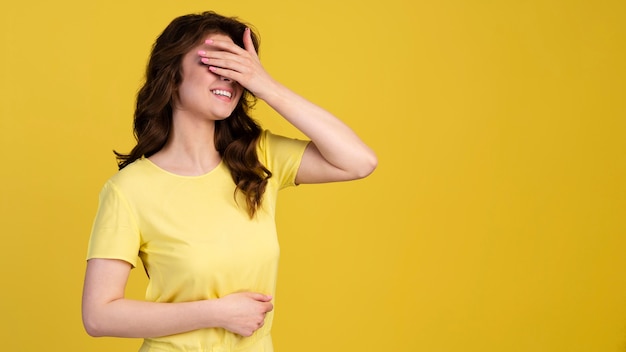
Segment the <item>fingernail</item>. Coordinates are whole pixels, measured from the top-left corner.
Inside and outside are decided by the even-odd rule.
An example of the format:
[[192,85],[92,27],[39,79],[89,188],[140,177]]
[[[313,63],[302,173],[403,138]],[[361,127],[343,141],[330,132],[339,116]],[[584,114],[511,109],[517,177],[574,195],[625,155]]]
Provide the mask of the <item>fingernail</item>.
[[212,44],[213,42],[213,40],[211,39],[209,39],[204,42],[207,44]]
[[198,55],[204,56],[205,54],[206,56],[206,52],[201,50],[202,51],[198,51]]
[[208,58],[201,58],[201,62],[206,63],[208,63]]

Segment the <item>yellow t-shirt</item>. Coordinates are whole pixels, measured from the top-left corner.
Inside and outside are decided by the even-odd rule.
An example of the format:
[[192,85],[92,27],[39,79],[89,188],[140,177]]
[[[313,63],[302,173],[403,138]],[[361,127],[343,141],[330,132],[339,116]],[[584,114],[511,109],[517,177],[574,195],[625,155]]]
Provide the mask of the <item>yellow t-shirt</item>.
[[[123,169],[107,181],[101,192],[98,212],[95,219],[89,244],[87,259],[104,258],[125,260],[135,267],[139,256],[149,276],[146,300],[156,302],[180,302],[219,298],[234,292],[249,291],[274,295],[279,253],[274,217],[278,190],[295,184],[295,178],[307,141],[286,138],[263,131],[257,147],[258,159],[272,172],[263,197],[262,205],[253,219],[248,216],[246,202],[239,191],[234,199],[235,185],[226,164],[221,163],[209,173],[199,176],[181,176],[167,172],[143,157]],[[269,312],[263,327],[247,338],[232,333],[220,328],[203,329],[165,337],[145,339],[140,351],[192,351],[196,352],[257,351],[272,351],[270,334],[273,312]]]

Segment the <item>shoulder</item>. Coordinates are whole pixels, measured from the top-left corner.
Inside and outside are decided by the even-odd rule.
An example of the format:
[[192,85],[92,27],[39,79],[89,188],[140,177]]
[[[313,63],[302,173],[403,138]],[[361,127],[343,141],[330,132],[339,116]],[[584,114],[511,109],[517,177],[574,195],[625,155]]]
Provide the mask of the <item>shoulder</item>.
[[154,171],[149,161],[144,158],[140,158],[122,169],[108,179],[106,185],[120,190],[129,189],[135,189],[140,186],[145,184],[151,177],[152,172]]
[[258,149],[257,149],[259,161],[268,169],[272,172],[272,180],[281,186],[279,188],[295,185],[295,178],[300,165],[301,160],[309,141],[274,134],[268,130],[264,130],[259,138]]
[[288,137],[272,133],[270,130],[262,130],[258,140],[257,149],[259,156],[264,156],[267,158],[274,154],[293,154],[297,155],[301,154],[306,146],[310,142],[307,140],[300,140],[302,139]]
[[268,139],[273,138],[274,136],[271,132],[271,131],[263,129],[260,134],[258,138],[257,145],[257,151],[261,152],[262,153],[267,149],[268,145]]

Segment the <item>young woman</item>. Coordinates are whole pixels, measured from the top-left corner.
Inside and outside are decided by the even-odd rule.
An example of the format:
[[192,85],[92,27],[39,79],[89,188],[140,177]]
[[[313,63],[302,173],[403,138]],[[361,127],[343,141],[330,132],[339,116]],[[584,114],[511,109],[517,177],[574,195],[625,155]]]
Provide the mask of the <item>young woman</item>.
[[[257,55],[258,42],[255,34],[242,22],[210,12],[177,17],[156,40],[147,68],[146,81],[138,94],[134,122],[137,144],[129,154],[118,154],[120,171],[104,184],[90,240],[82,305],[85,330],[92,336],[143,337],[144,341],[140,351],[272,351],[270,333],[278,258],[278,246],[274,221],[276,198],[279,189],[298,184],[352,180],[368,176],[377,165],[376,155],[347,126],[330,113],[299,96],[272,78],[263,68]],[[260,128],[247,114],[255,97],[263,100],[311,140],[304,141],[278,136]],[[140,257],[150,279],[145,301],[129,300],[123,295],[130,271]]]

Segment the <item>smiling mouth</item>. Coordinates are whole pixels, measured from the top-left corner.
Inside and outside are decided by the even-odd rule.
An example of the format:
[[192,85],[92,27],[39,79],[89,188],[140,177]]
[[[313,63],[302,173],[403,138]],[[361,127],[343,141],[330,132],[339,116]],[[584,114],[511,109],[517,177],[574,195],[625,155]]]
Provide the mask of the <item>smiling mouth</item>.
[[232,97],[232,93],[224,90],[212,90],[211,92],[216,95],[221,96],[228,97],[226,98],[230,98]]

